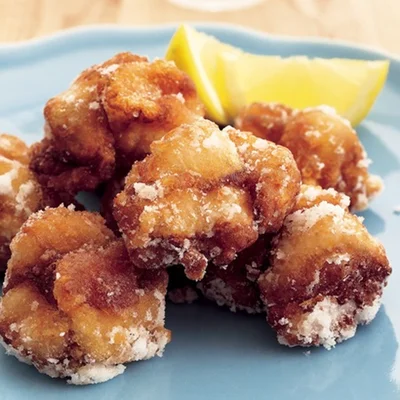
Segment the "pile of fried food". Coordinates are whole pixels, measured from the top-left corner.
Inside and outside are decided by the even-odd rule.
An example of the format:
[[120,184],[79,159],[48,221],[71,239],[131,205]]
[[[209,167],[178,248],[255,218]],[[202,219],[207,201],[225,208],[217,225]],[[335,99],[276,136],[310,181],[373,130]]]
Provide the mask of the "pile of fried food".
[[[329,107],[294,110],[278,104],[251,104],[237,116],[235,127],[221,128],[205,117],[192,80],[171,62],[160,60],[151,61],[130,53],[121,53],[104,63],[85,70],[66,91],[48,101],[44,109],[45,137],[30,148],[14,136],[0,135],[0,265],[6,272],[0,308],[0,338],[7,351],[51,377],[66,377],[72,385],[103,382],[123,372],[125,363],[161,356],[172,335],[164,326],[165,300],[169,283],[171,300],[191,302],[200,294],[222,306],[251,313],[265,313],[281,344],[292,346],[323,346],[330,348],[354,335],[358,324],[367,324],[375,317],[391,269],[383,246],[369,234],[359,218],[349,211],[365,209],[382,188],[381,179],[368,173],[369,160],[353,128]],[[102,215],[86,211],[75,199],[80,191],[91,191],[101,195]],[[177,269],[186,279],[174,281]]]

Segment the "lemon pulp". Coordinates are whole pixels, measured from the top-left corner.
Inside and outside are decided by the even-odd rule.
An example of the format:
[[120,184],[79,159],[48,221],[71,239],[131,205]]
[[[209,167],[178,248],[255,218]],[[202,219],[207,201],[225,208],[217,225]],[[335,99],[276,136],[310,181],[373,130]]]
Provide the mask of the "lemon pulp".
[[178,29],[171,40],[167,51],[166,58],[173,61],[192,78],[196,85],[200,97],[205,105],[207,117],[220,124],[230,123],[242,107],[253,102],[279,102],[298,109],[325,104],[335,108],[339,114],[348,119],[353,125],[357,125],[367,115],[386,80],[389,68],[389,60],[367,61],[363,60],[310,58],[303,56],[283,58],[275,56],[265,56],[246,53],[235,47],[222,43],[213,37],[182,24]]

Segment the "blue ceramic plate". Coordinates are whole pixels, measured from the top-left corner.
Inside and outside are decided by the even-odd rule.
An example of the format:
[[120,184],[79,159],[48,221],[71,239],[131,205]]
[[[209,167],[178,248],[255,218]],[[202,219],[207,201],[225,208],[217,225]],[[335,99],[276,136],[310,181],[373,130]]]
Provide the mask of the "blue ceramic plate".
[[[394,214],[394,208],[400,205],[400,59],[370,50],[329,41],[309,39],[301,40],[270,36],[230,26],[214,25],[200,25],[201,29],[227,42],[251,52],[286,56],[298,54],[323,57],[346,57],[368,59],[391,58],[391,68],[387,83],[368,118],[357,129],[361,139],[373,161],[372,172],[380,174],[385,180],[386,190],[363,215],[369,231],[381,239],[386,248],[394,270],[384,297],[384,304],[375,320],[369,326],[360,328],[355,337],[330,351],[323,349],[288,349],[277,344],[274,334],[262,317],[234,314],[212,305],[177,306],[168,304],[166,325],[173,331],[173,341],[167,348],[163,358],[131,364],[123,375],[105,384],[86,387],[74,387],[40,374],[33,368],[22,364],[0,351],[0,400],[52,399],[117,400],[133,399],[137,400],[254,399],[326,399],[392,400],[400,398],[400,355],[398,348],[400,329],[400,245],[400,216]],[[0,130],[19,135],[30,143],[41,138],[43,124],[42,109],[47,99],[67,88],[72,79],[84,68],[108,58],[117,52],[129,50],[149,57],[163,56],[175,26],[130,29],[103,27],[73,30],[51,37],[21,44],[0,47]]]

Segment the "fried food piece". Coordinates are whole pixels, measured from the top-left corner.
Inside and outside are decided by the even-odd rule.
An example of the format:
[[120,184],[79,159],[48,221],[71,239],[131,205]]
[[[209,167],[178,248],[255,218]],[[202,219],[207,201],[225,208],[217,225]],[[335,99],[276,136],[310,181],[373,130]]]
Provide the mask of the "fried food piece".
[[81,190],[92,190],[112,177],[115,167],[125,169],[127,173],[135,160],[142,159],[149,151],[149,146],[151,142],[161,137],[170,130],[186,122],[190,122],[204,114],[203,107],[198,98],[194,84],[189,77],[172,63],[162,60],[149,62],[147,58],[128,53],[120,53],[104,63],[92,67],[82,72],[68,90],[53,98],[47,102],[44,112],[46,123],[46,137],[33,147],[31,167],[38,176],[39,181],[46,187],[57,192],[66,192],[74,195]]
[[346,210],[348,202],[342,203],[338,197],[331,202],[324,200],[329,193],[320,189],[321,195],[315,197],[314,203],[310,202],[309,188],[299,197],[306,196],[308,204],[303,208],[299,208],[287,217],[281,231],[273,240],[270,260],[271,266],[259,279],[260,291],[267,310],[267,320],[277,332],[279,343],[291,346],[324,346],[329,349],[339,343],[354,336],[358,324],[367,324],[372,321],[379,309],[383,289],[391,272],[391,268],[382,245],[369,234],[359,218],[351,214]]
[[233,261],[238,253],[253,244],[260,234],[278,231],[294,203],[300,186],[300,176],[292,156],[288,150],[247,133],[229,127],[222,131],[212,121],[198,120],[195,124],[182,126],[170,132],[160,140],[151,144],[151,154],[144,160],[135,164],[126,179],[125,189],[116,197],[114,214],[134,264],[143,268],[157,268],[180,264],[184,265],[188,278],[195,280],[202,280],[209,260],[216,265],[226,265]]
[[33,174],[29,171],[28,164],[28,146],[22,141],[16,137],[5,134],[0,134],[0,271],[4,271],[10,256],[9,245],[12,239],[32,212],[36,212],[41,207],[43,198],[41,189]]
[[242,109],[235,121],[235,127],[241,130],[252,132],[256,136],[271,141],[275,143],[279,143],[287,122],[294,112],[291,108],[281,104],[275,103],[252,103]]
[[348,195],[351,200],[351,210],[358,211],[365,209],[368,205],[369,201],[379,194],[383,187],[382,180],[377,176],[368,174],[368,166],[370,162],[360,141],[348,121],[337,115],[334,109],[324,106],[306,109],[302,111],[293,110],[281,104],[253,103],[243,109],[236,121],[236,128],[247,130],[259,137],[272,141],[286,147],[291,150],[301,172],[303,183],[328,188],[333,188]]
[[31,216],[11,244],[12,255],[7,272],[0,309],[0,333],[4,347],[22,361],[33,364],[39,371],[53,377],[68,378],[71,384],[87,384],[103,382],[124,372],[124,363],[150,358],[156,355],[161,355],[165,346],[170,341],[170,332],[164,328],[164,313],[167,276],[166,271],[138,271],[131,263],[122,240],[118,240],[106,226],[104,220],[98,215],[60,207],[40,212]]
[[110,126],[115,138],[115,147],[119,166],[130,169],[134,161],[142,159],[149,153],[151,144],[154,140],[158,140],[168,132],[184,123],[191,123],[200,117],[204,116],[204,109],[197,95],[195,86],[191,79],[172,62],[158,59],[150,63],[145,59],[141,62],[128,63],[121,65],[112,72],[106,75],[106,83],[103,91],[102,102]]
[[269,253],[270,237],[266,235],[259,238],[253,245],[239,253],[237,258],[232,262],[225,266],[217,266],[213,264],[209,264],[204,278],[199,282],[197,286],[207,299],[215,302],[220,306],[227,306],[233,313],[237,310],[242,310],[251,314],[264,312],[264,306],[261,300],[257,281],[261,274],[265,269],[268,262],[267,258]]
[[353,211],[363,210],[368,206],[368,202],[382,190],[383,184],[380,178],[368,173],[369,161],[363,147],[356,134],[347,121],[337,115],[333,109],[325,106],[297,112],[287,123],[279,143],[291,150],[301,172],[303,184],[318,185],[324,188],[333,188],[348,195],[351,201],[351,207]]

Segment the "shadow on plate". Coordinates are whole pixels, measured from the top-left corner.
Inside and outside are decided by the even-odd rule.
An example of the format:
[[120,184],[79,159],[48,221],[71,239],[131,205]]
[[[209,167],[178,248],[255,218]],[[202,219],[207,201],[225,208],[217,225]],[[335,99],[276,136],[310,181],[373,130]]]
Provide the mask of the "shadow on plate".
[[375,236],[385,231],[385,222],[383,218],[378,214],[372,210],[370,209],[369,209],[362,212],[356,214],[365,218],[364,222],[363,222],[366,227],[367,228],[369,233]]
[[368,121],[362,124],[357,127],[357,132],[365,148],[369,158],[373,161],[372,169],[374,173],[378,174],[383,177],[387,176],[390,173],[399,169],[400,165],[399,159],[395,152],[379,137],[379,135],[390,138],[390,135],[383,135],[385,130],[394,129],[378,122]]
[[[27,399],[37,390],[42,400],[53,399],[67,399],[73,394],[75,400],[86,399],[114,399],[123,400],[182,399],[199,400],[208,397],[212,399],[223,399],[264,398],[270,394],[275,398],[286,399],[319,399],[355,398],[386,398],[396,390],[396,386],[390,381],[390,374],[397,348],[397,344],[391,324],[383,308],[371,326],[360,328],[355,338],[338,346],[334,350],[316,349],[287,348],[277,344],[274,332],[268,327],[263,316],[251,316],[240,313],[235,314],[215,306],[201,303],[192,305],[181,305],[167,304],[167,326],[173,331],[173,339],[163,358],[131,364],[123,375],[105,384],[87,387],[72,387],[59,380],[54,380],[39,374],[31,367],[21,364],[13,358],[0,354],[0,373],[7,384],[2,389],[3,399]],[[254,372],[266,379],[254,382]]]

